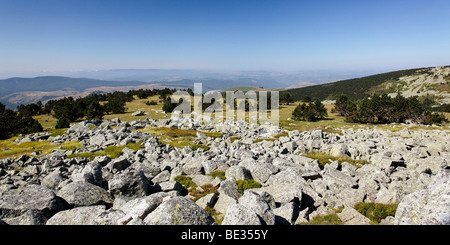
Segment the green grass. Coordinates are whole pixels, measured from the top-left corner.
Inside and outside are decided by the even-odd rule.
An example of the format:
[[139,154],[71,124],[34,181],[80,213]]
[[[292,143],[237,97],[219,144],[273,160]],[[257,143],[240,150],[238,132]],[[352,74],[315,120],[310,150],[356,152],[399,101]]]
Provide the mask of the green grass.
[[205,132],[201,131],[208,137],[216,138],[220,138],[224,135],[223,134],[222,132]]
[[[304,102],[296,102],[289,105],[280,105],[279,116],[279,126],[285,129],[290,130],[308,131],[318,129],[320,129],[325,132],[342,134],[341,129],[352,128],[356,129],[363,128],[371,128],[375,127],[374,125],[351,123],[345,122],[345,118],[336,114],[331,112],[335,105],[326,105],[328,116],[325,120],[321,120],[316,122],[312,122],[288,120],[292,117],[292,112],[298,104]],[[127,110],[121,114],[115,114],[105,115],[104,118],[109,120],[114,118],[118,118],[123,121],[129,121],[142,120],[146,118],[155,119],[165,119],[170,118],[171,114],[169,113],[161,113],[163,103],[158,103],[158,105],[147,105],[146,101],[159,101],[159,96],[153,96],[146,99],[139,99],[135,96],[134,100],[126,103]],[[55,124],[56,126],[57,119],[50,115],[41,115],[33,117],[41,123],[44,129],[50,130],[54,136],[61,134],[62,131],[53,131]],[[419,127],[415,126],[410,130],[421,129],[439,129],[450,130],[450,125],[448,122],[445,126],[439,127]],[[375,125],[384,130],[398,131],[402,128],[396,128],[395,124],[390,124],[386,125]],[[148,115],[136,116],[130,115],[137,110],[142,110],[149,113]],[[219,133],[205,132],[208,137],[220,138],[223,134]],[[450,119],[450,113],[444,113],[449,121]],[[268,110],[268,115],[270,119],[271,110]],[[223,115],[227,114],[224,106]],[[246,119],[248,122],[248,113]]]
[[262,186],[260,183],[252,179],[248,179],[246,180],[237,180],[236,183],[238,186],[238,191],[243,195],[245,190],[250,189],[257,188],[261,188]]
[[59,129],[51,129],[47,131],[50,135],[50,136],[54,137],[66,134],[67,128],[63,128]]
[[[191,130],[175,128],[161,127],[147,127],[139,131],[145,132],[152,133],[152,135],[158,137],[161,143],[170,145],[174,147],[177,147],[181,149],[187,146],[191,146],[195,150],[201,148],[208,151],[210,147],[206,145],[194,144],[193,141],[197,136],[197,130]],[[222,136],[222,133],[214,133],[210,134],[211,135],[217,137]],[[207,136],[209,135],[205,133]]]
[[229,138],[232,143],[236,140],[238,140],[242,138],[238,136],[231,136],[233,137],[229,137]]
[[44,114],[44,115],[33,116],[34,119],[38,120],[38,121],[42,126],[44,130],[49,129],[54,129],[55,126],[57,122],[57,119],[51,115]]
[[212,186],[211,184],[208,184],[201,186],[202,191],[195,188],[190,188],[189,190],[189,194],[194,197],[193,198],[192,201],[196,202],[196,201],[205,196],[211,193],[214,193],[219,194],[218,189],[220,187],[216,186]]
[[[346,122],[344,117],[332,112],[334,105],[330,104],[326,104],[325,107],[328,113],[328,117],[324,120],[320,120],[315,122],[297,121],[292,120],[292,113],[297,105],[304,102],[296,102],[292,104],[280,106],[279,117],[280,121],[279,122],[280,127],[289,130],[309,131],[319,129],[328,133],[334,133],[342,135],[342,129],[348,129],[352,128],[355,130],[363,128],[368,129],[379,128],[383,130],[388,130],[394,132],[402,130],[405,126],[412,130],[450,130],[450,123],[447,123],[441,126],[417,126],[415,125],[407,126],[400,124],[379,124],[375,125],[371,124],[363,124]],[[444,113],[447,119],[450,119],[450,113]]]
[[40,141],[26,142],[19,144],[12,142],[19,137],[14,137],[9,139],[0,141],[0,159],[9,158],[16,158],[22,156],[20,155],[29,154],[33,152],[41,152],[40,155],[45,155],[50,153],[54,150],[58,149],[71,150],[75,149],[83,145],[77,141],[65,142],[61,145],[53,144],[49,141]]
[[286,132],[282,132],[284,133],[280,133],[276,135],[272,138],[263,138],[257,139],[253,142],[256,143],[264,141],[273,141],[277,140],[281,137],[289,136],[290,135]]
[[221,215],[222,213],[216,211],[214,208],[210,207],[206,206],[208,207],[205,207],[205,211],[207,211],[212,217],[218,225],[221,225],[223,221],[224,217],[224,215]]
[[223,171],[217,170],[212,172],[208,175],[212,176],[213,180],[214,179],[217,177],[218,177],[223,180],[226,180],[225,173],[225,171]]
[[309,151],[303,156],[315,159],[317,159],[322,166],[323,166],[332,162],[330,161],[336,161],[336,160],[341,164],[345,161],[359,168],[360,167],[365,164],[369,164],[369,162],[365,160],[355,160],[349,157],[337,157],[331,155],[331,154],[320,152],[322,151]]
[[351,123],[345,122],[345,118],[335,113],[330,112],[335,106],[328,104],[324,105],[327,110],[328,116],[326,119],[314,122],[302,121],[298,121],[292,120],[292,113],[297,106],[298,105],[304,102],[296,102],[292,104],[280,106],[279,117],[279,125],[283,128],[289,130],[309,131],[313,130],[320,129],[325,132],[342,134],[341,129],[346,128],[354,128],[359,126],[361,124]]
[[[145,99],[140,99],[136,96],[134,96],[134,100],[125,104],[126,109],[125,113],[119,114],[115,114],[105,115],[104,118],[109,120],[118,117],[122,121],[126,121],[130,122],[131,121],[142,120],[146,118],[155,119],[165,119],[170,118],[170,113],[168,114],[162,113],[162,109],[163,103],[159,103],[159,97],[158,95],[152,96]],[[148,115],[136,116],[132,116],[132,113],[141,110],[149,113]],[[148,105],[145,103],[149,101],[155,101],[159,104],[155,105]]]
[[301,224],[304,225],[343,225],[343,223],[336,214],[328,214],[330,215],[316,216],[313,219],[306,223]]
[[[373,225],[377,225],[384,219],[389,216],[395,216],[396,211],[398,204],[389,204],[371,203],[367,203],[361,202],[354,205],[354,208],[363,215],[370,219]],[[301,224],[303,225],[343,225],[343,223],[336,214],[343,210],[335,210],[335,213],[327,215],[315,216],[313,219],[306,223]]]
[[195,188],[198,186],[191,180],[193,179],[187,176],[179,175],[174,178],[174,180],[178,182],[182,185],[187,189],[191,188]]
[[396,211],[398,204],[390,204],[370,203],[366,203],[363,202],[355,204],[354,208],[359,212],[370,219],[371,220],[373,224],[378,224],[380,223],[382,219],[384,219],[388,216],[395,216]]
[[67,156],[66,158],[70,158],[83,157],[88,158],[92,161],[95,157],[100,156],[108,156],[112,159],[117,158],[122,154],[122,150],[126,147],[130,149],[137,150],[144,148],[144,144],[143,146],[140,142],[136,143],[130,143],[124,146],[110,146],[104,149],[103,151],[95,152],[75,153]]
[[61,144],[61,149],[66,150],[74,150],[82,146],[83,146],[83,144],[77,141],[68,141],[70,142],[65,142]]

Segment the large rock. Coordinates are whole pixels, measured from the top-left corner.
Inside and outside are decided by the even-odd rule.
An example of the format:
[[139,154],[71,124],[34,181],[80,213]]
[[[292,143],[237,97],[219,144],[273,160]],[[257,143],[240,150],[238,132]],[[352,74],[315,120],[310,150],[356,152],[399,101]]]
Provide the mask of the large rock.
[[203,171],[203,166],[201,161],[196,159],[191,159],[182,166],[182,171],[188,175],[192,175],[203,174],[204,170]]
[[417,191],[405,196],[398,206],[395,216],[396,223],[402,225],[450,225],[450,170],[443,170],[435,176],[434,176],[428,188]]
[[346,144],[340,143],[341,144],[337,144],[333,145],[330,151],[330,153],[332,156],[339,157],[343,157],[348,156],[348,152],[349,152],[348,148]]
[[270,177],[271,176],[278,172],[278,168],[271,164],[264,161],[260,161],[256,162],[255,160],[251,159],[247,159],[238,164],[251,172],[251,178],[260,183],[265,183]]
[[211,193],[204,196],[202,197],[195,202],[198,205],[202,208],[205,209],[208,207],[214,207],[218,199],[218,195],[215,193]]
[[241,166],[235,165],[228,168],[225,173],[225,177],[228,178],[233,178],[237,180],[243,180],[250,179],[251,177],[250,172],[245,168]]
[[218,190],[221,196],[222,195],[226,195],[236,200],[238,200],[241,196],[241,194],[239,193],[237,184],[235,179],[231,177],[232,178],[227,178],[226,180],[222,182]]
[[370,219],[369,219],[360,213],[356,210],[348,206],[344,208],[344,209],[341,213],[337,213],[337,215],[345,225],[370,225],[371,223]]
[[36,210],[29,210],[20,216],[13,218],[8,218],[4,219],[5,222],[10,225],[45,225],[47,221],[47,219],[42,211]]
[[49,217],[58,212],[65,209],[65,205],[63,200],[55,195],[53,191],[45,187],[37,185],[31,185],[23,187],[16,189],[10,189],[2,193],[0,197],[0,218],[10,218],[19,216],[23,214],[29,210],[38,210],[43,212],[46,217]]
[[253,192],[259,193],[266,192],[272,196],[277,204],[278,205],[283,205],[292,202],[296,203],[297,205],[301,205],[303,193],[302,190],[302,186],[299,184],[291,183],[293,184],[280,184],[268,186],[265,187],[252,189]]
[[62,198],[66,201],[71,205],[75,207],[84,206],[96,205],[100,205],[105,204],[105,205],[112,204],[113,200],[106,190],[98,186],[82,181],[77,181],[66,185],[58,191],[58,196]]
[[161,192],[144,197],[138,198],[136,198],[131,200],[125,203],[120,209],[122,211],[127,215],[132,217],[133,218],[145,219],[146,216],[157,208],[162,202],[164,197],[168,196],[168,194]]
[[104,144],[103,143],[107,141],[107,140],[104,134],[97,134],[97,135],[90,137],[89,143],[92,145],[96,145],[100,146]]
[[84,181],[88,183],[102,187],[103,186],[102,171],[102,165],[96,161],[92,161],[92,162],[87,163],[85,167],[78,173],[73,173],[71,178],[75,181]]
[[340,188],[353,188],[357,187],[357,180],[353,177],[345,172],[340,171],[332,168],[328,168],[323,171],[323,181],[329,186],[335,184]]
[[237,203],[237,201],[235,198],[231,197],[224,193],[220,193],[219,197],[214,206],[214,208],[217,212],[222,213],[226,213],[229,207],[233,206],[232,205]]
[[275,224],[278,225],[293,225],[296,221],[299,216],[300,207],[296,204],[291,202],[273,210],[273,211],[275,215]]
[[233,204],[227,209],[226,213],[222,222],[222,225],[262,225],[262,223],[256,212],[253,211],[240,204]]
[[41,184],[43,186],[50,189],[56,190],[58,186],[64,179],[60,168],[56,168],[56,169],[42,179]]
[[128,169],[116,175],[109,181],[108,186],[109,191],[114,197],[121,196],[130,199],[137,197],[143,197],[148,195],[150,186],[148,181],[143,172],[136,170],[132,169]]
[[249,209],[253,211],[261,218],[263,223],[267,225],[274,225],[275,223],[275,216],[272,209],[262,196],[261,196],[257,193],[252,191],[246,190],[241,198],[239,198],[238,203]]
[[214,220],[207,212],[192,201],[184,197],[174,197],[159,205],[155,210],[148,215],[144,220],[145,223],[151,225],[211,225],[216,224]]
[[121,156],[121,157],[114,159],[110,162],[107,164],[106,168],[110,170],[111,172],[115,173],[115,172],[124,170],[130,166],[131,164],[127,157],[125,156]]
[[106,210],[106,207],[102,205],[96,206],[79,207],[60,212],[56,214],[47,221],[46,225],[117,225],[119,220],[126,214],[119,210]]
[[299,184],[307,182],[302,178],[300,174],[292,168],[288,168],[288,169],[281,171],[274,175],[270,176],[270,177],[267,181],[268,186],[269,185],[276,185],[295,184]]

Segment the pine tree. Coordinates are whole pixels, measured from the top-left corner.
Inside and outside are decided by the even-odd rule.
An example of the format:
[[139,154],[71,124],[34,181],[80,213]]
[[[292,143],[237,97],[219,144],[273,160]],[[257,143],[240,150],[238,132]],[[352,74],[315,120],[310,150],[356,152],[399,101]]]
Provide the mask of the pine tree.
[[348,101],[349,101],[347,96],[342,94],[337,98],[335,103],[334,112],[337,113],[342,116],[345,116],[347,111],[347,105]]
[[325,107],[318,98],[315,102],[306,104],[307,103],[302,103],[297,106],[294,110],[292,114],[292,116],[293,120],[314,121],[321,120],[328,116],[327,111]]
[[98,101],[92,101],[87,108],[86,115],[86,117],[88,120],[93,119],[102,119],[103,117],[103,108]]
[[60,117],[62,118],[59,118],[56,124],[55,129],[65,128],[69,128],[70,126],[70,121],[66,118],[64,117]]

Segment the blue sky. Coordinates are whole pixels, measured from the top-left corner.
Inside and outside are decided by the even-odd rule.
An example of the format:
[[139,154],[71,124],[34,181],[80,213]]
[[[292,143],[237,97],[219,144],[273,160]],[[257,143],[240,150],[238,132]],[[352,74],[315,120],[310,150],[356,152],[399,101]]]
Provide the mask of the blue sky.
[[18,73],[32,71],[62,71],[131,68],[257,70],[297,71],[302,70],[352,70],[364,69],[391,70],[429,66],[450,65],[450,0],[405,1],[299,1],[281,0],[277,1],[191,0],[128,1],[108,0],[54,0],[0,0],[0,73]]

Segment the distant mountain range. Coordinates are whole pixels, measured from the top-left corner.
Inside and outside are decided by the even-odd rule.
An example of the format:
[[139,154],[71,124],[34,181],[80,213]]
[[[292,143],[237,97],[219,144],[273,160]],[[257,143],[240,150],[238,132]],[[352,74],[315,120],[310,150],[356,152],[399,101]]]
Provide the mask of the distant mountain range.
[[[251,86],[267,88],[283,88],[301,82],[309,81],[313,80],[317,83],[331,81],[335,80],[340,77],[351,77],[351,73],[339,73],[335,75],[331,72],[305,72],[290,73],[263,71],[222,71],[167,69],[117,69],[113,70],[83,71],[60,73],[64,76],[54,76],[50,75],[25,78],[21,77],[17,77],[0,80],[0,102],[6,105],[8,108],[15,109],[18,105],[32,103],[39,101],[45,102],[51,99],[61,98],[65,96],[71,96],[75,97],[88,95],[95,92],[127,91],[133,89],[138,89],[142,88],[146,89],[167,87],[172,88],[193,88],[193,84],[197,82],[202,82],[203,92],[211,90],[219,90],[232,87],[245,86]],[[37,75],[35,74],[25,74],[28,75]],[[45,74],[53,74],[49,72]]]
[[[42,76],[31,78],[23,78],[17,77],[0,80],[0,102],[4,104],[9,108],[14,109],[21,104],[34,103],[38,101],[46,102],[51,99],[61,98],[67,96],[78,97],[100,92],[127,91],[134,89],[171,88],[193,88],[193,83],[202,82],[203,92],[211,90],[222,90],[230,88],[252,88],[267,90],[284,90],[280,93],[289,92],[295,100],[300,100],[306,96],[322,99],[331,99],[340,94],[346,94],[352,99],[360,99],[374,92],[383,91],[390,93],[403,92],[405,96],[432,94],[442,103],[450,103],[450,88],[449,81],[450,67],[432,67],[397,71],[362,77],[337,81],[339,78],[358,77],[352,73],[338,72],[335,76],[330,72],[306,73],[288,73],[261,71],[219,72],[191,70],[126,69],[69,73],[70,77],[66,76]],[[90,78],[73,78],[77,76]]]
[[83,96],[95,91],[93,88],[98,88],[99,92],[104,90],[101,88],[112,87],[117,87],[115,88],[134,86],[140,86],[148,84],[144,82],[134,81],[128,82],[108,81],[84,78],[74,78],[58,76],[41,76],[43,77],[29,78],[12,78],[0,80],[0,101],[9,108],[15,109],[18,105],[32,103],[36,102],[40,100],[44,102],[49,99],[67,96]]
[[134,89],[139,89],[166,88],[193,88],[194,83],[198,82],[202,83],[203,92],[211,90],[217,90],[229,87],[239,86],[243,84],[254,85],[256,86],[274,84],[282,86],[283,85],[275,82],[264,82],[250,81],[246,79],[239,79],[235,80],[229,79],[183,79],[171,81],[155,81],[151,82],[133,81],[120,81],[102,80],[86,78],[75,78],[59,76],[44,76],[32,78],[12,78],[0,80],[0,102],[4,104],[8,108],[15,109],[18,105],[32,103],[39,101],[45,102],[51,99],[61,98],[67,96],[77,97],[86,96],[92,93],[119,91],[128,91]]

